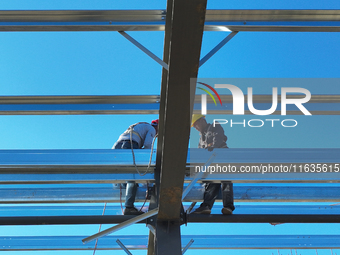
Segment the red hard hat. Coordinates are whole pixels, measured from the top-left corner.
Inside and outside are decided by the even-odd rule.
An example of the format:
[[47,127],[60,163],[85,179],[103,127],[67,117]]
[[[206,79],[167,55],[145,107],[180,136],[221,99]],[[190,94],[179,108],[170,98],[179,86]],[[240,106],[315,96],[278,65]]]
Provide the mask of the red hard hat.
[[157,120],[152,120],[151,125],[154,126],[158,126],[159,120],[160,119],[155,119]]

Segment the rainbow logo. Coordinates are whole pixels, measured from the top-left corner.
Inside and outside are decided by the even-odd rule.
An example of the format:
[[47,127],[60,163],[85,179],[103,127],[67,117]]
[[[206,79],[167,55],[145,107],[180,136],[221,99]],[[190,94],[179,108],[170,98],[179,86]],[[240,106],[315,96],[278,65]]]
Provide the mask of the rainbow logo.
[[[200,82],[196,82],[198,83],[205,86],[215,93],[215,94],[217,97],[222,107],[222,102],[220,97],[219,95],[214,88],[207,84]],[[201,90],[202,90],[208,94],[209,94],[211,98],[212,98],[215,104],[216,107],[217,105],[216,101],[211,92],[204,88],[198,87],[197,88]]]

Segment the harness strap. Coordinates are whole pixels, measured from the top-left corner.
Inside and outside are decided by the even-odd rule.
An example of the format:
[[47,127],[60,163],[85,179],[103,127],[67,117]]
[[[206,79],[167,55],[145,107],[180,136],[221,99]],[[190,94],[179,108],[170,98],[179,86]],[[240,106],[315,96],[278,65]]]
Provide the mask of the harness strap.
[[137,135],[143,143],[143,140],[139,133],[133,130],[129,131],[132,132],[132,133]]
[[124,134],[128,134],[132,133],[136,135],[140,138],[141,142],[141,145],[145,144],[144,143],[144,141],[139,133],[133,130],[134,127],[139,124],[150,124],[146,122],[139,122],[137,123],[136,123],[130,126],[129,127],[124,133]]

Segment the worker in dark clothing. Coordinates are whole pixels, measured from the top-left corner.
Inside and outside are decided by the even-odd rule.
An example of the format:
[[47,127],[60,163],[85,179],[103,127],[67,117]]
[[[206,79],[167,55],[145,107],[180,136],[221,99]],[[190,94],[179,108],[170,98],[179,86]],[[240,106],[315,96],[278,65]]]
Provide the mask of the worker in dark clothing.
[[[113,146],[112,149],[131,149],[131,147],[134,149],[152,149],[152,143],[158,131],[158,120],[153,120],[150,124],[146,122],[140,122],[130,126],[123,134],[121,134],[117,141]],[[135,181],[127,181],[126,190],[126,194],[124,215],[138,215],[143,213],[134,207],[135,197],[136,197],[138,184],[135,183]]]
[[[222,213],[226,215],[232,214],[235,208],[234,206],[233,189],[233,183],[228,181],[224,181],[221,183],[214,183],[204,182],[205,184],[204,200],[200,207],[196,209],[193,213],[198,214],[210,214],[214,203],[220,191],[222,185],[222,194],[223,206]],[[194,114],[192,118],[192,125],[196,130],[200,132],[200,138],[198,147],[206,149],[211,151],[215,148],[228,148],[226,142],[228,138],[224,135],[224,131],[220,124],[216,123],[215,122],[215,126],[207,123],[204,115],[198,114]]]

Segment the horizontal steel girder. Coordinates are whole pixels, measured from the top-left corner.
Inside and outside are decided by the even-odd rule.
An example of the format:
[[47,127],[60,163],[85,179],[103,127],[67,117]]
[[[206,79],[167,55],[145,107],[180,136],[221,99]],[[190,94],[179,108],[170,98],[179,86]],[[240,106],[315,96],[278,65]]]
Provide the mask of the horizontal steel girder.
[[[339,182],[340,164],[338,163],[340,154],[340,149],[318,149],[314,148],[310,149],[289,149],[285,148],[271,149],[244,149],[232,148],[230,149],[215,149],[210,153],[205,150],[199,149],[190,149],[190,176],[193,177],[201,171],[206,171],[206,177],[201,178],[201,180],[210,180],[219,181],[228,179],[234,182]],[[213,163],[207,168],[202,167],[209,159],[211,155],[215,155]]]
[[[103,214],[103,205],[81,205],[77,206],[73,205],[57,205],[22,205],[0,206],[0,213],[1,217],[26,216],[98,216]],[[302,204],[304,205],[289,204],[277,205],[279,204],[271,205],[262,205],[264,204],[256,205],[246,205],[244,204],[240,205],[236,204],[234,213],[235,215],[244,214],[258,215],[259,214],[289,214],[293,212],[298,215],[308,214],[311,215],[340,215],[340,207],[338,203],[331,205],[320,204],[310,205]],[[113,216],[122,214],[121,205],[107,205],[105,208],[105,216]],[[220,214],[223,207],[221,203],[215,203],[212,209],[212,214]],[[143,211],[148,211],[148,206],[145,206]],[[189,207],[184,204],[184,211]],[[140,207],[136,205],[138,209]]]
[[5,115],[65,115],[74,114],[72,115],[81,114],[158,114],[159,108],[160,96],[154,95],[150,95],[148,96],[4,96],[0,97],[0,114]]
[[[206,215],[200,214],[189,214],[187,217],[187,222],[192,223],[340,223],[340,215],[334,214],[235,214],[231,215],[215,214]],[[100,216],[93,215],[89,216],[38,216],[40,217],[32,216],[24,216],[0,217],[0,225],[72,225],[95,224],[118,224],[134,218],[133,215],[109,215]],[[137,223],[145,223],[147,220],[143,220]]]
[[[62,11],[0,11],[0,31],[164,31],[165,26],[166,10],[86,10],[82,11],[70,10]],[[205,26],[205,31],[297,31],[336,32],[340,31],[340,10],[207,10]]]
[[[39,169],[43,171],[45,167],[45,171],[52,173],[53,171],[58,172],[66,172],[70,171],[69,167],[79,172],[90,172],[95,170],[94,168],[99,167],[98,173],[102,173],[115,171],[119,168],[122,169],[121,173],[129,173],[129,171],[124,171],[125,168],[134,168],[131,150],[94,149],[51,149],[23,150],[19,149],[17,150],[0,150],[0,171],[5,172],[12,169],[12,171],[22,168],[27,168],[28,172],[33,171],[40,172]],[[140,150],[134,150],[136,157],[136,164],[141,167],[147,167],[150,161],[151,149],[142,149]],[[153,152],[153,157],[151,160],[151,165],[155,165],[155,149]],[[50,172],[48,169],[49,167],[53,168]],[[66,170],[62,170],[65,166]],[[152,169],[149,171],[153,172]]]
[[[67,183],[119,183],[128,180],[134,180],[138,182],[154,181],[153,172],[154,158],[151,163],[151,168],[147,168],[150,150],[135,150],[137,164],[141,172],[148,171],[147,175],[141,176],[137,174],[132,162],[131,152],[127,150],[113,150],[109,149],[91,150],[79,150],[0,150],[0,184]],[[213,163],[224,169],[218,173],[210,174],[200,180],[214,181],[229,180],[236,182],[326,182],[340,182],[339,167],[339,161],[340,149],[241,149],[235,148],[233,149],[214,149],[216,156]],[[201,149],[189,149],[187,175],[191,171],[191,177],[186,177],[186,181],[190,181],[198,170],[199,166],[204,165],[210,157],[212,153]],[[224,172],[229,166],[235,167],[236,172]],[[242,171],[246,166],[250,167],[250,172]],[[276,171],[270,172],[275,166]]]
[[[0,150],[0,171],[3,172],[18,170],[22,168],[24,172],[40,172],[39,169],[44,170],[49,173],[56,172],[68,172],[67,167],[75,167],[75,171],[83,172],[96,170],[94,168],[99,167],[98,173],[112,172],[119,173],[135,173],[129,168],[133,167],[132,155],[130,150],[94,149],[59,149],[23,150]],[[212,152],[202,149],[193,148],[189,149],[187,161],[191,166],[198,164],[204,164],[211,156],[213,152],[216,156],[212,164],[245,163],[302,163],[306,162],[313,163],[339,163],[340,148],[244,148],[216,149]],[[151,150],[148,149],[134,150],[136,157],[136,164],[142,167],[146,167],[149,161]],[[151,168],[155,165],[154,152],[151,161]],[[54,169],[51,171],[46,171],[50,167]],[[127,171],[123,169],[129,167]],[[120,171],[115,169],[121,169]]]
[[[93,114],[158,114],[160,105],[160,96],[154,95],[147,96],[0,96],[0,115],[70,115]],[[340,115],[340,95],[312,95],[311,99],[306,106],[313,115]],[[209,96],[207,103],[208,113],[213,114],[232,114],[232,111],[226,109],[232,109],[232,95],[220,95],[223,102],[223,107],[215,107],[212,100]],[[272,95],[254,95],[255,108],[259,108],[255,104],[269,106],[264,108],[262,106],[258,109],[268,109],[271,107]],[[287,114],[290,115],[302,114],[302,112],[288,105]],[[199,113],[201,100],[199,94],[195,99],[195,108],[194,112]],[[278,109],[274,114],[280,114],[280,97],[278,103]],[[290,94],[289,98],[300,98],[300,96]],[[245,114],[251,114],[247,109],[247,104]]]
[[[189,249],[278,249],[333,249],[340,248],[340,235],[260,235],[256,236],[252,235],[209,235],[205,236],[195,235],[191,236],[183,235],[182,240],[183,245],[187,244],[191,239],[195,239]],[[18,251],[41,250],[94,250],[95,242],[90,242],[84,245],[80,241],[85,236],[50,236],[46,237],[30,236],[8,236],[4,237],[0,237],[1,246],[0,251]],[[96,250],[121,250],[120,246],[116,242],[117,238],[130,250],[147,249],[147,235],[128,235],[126,236],[110,236],[104,237],[98,240],[98,244]]]
[[[16,188],[6,188],[2,187],[0,190],[0,203],[4,204],[23,203],[96,203],[103,202],[116,203],[125,200],[125,188],[122,188],[121,193],[119,188],[104,188],[88,187],[84,188],[80,187],[69,188],[65,187],[55,188],[24,188],[20,187]],[[308,185],[281,185],[277,186],[273,185],[269,186],[257,185],[245,185],[234,184],[234,198],[236,202],[340,202],[340,187],[332,185]],[[201,185],[197,185],[189,192],[184,201],[192,201],[199,202],[203,200],[204,187]],[[144,202],[146,192],[146,188],[139,186],[136,199],[137,202]],[[217,201],[221,201],[220,195]]]

